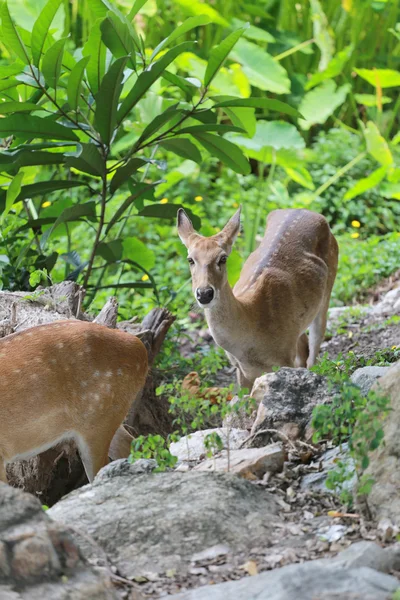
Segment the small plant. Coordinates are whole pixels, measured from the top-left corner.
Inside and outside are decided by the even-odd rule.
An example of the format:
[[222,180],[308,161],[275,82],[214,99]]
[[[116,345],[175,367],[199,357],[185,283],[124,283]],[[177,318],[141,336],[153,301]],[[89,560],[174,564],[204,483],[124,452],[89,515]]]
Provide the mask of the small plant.
[[129,460],[132,463],[140,459],[154,459],[158,465],[155,471],[158,472],[164,471],[168,468],[172,468],[176,465],[178,458],[170,453],[169,448],[169,442],[160,435],[150,435],[144,436],[142,435],[133,440]]

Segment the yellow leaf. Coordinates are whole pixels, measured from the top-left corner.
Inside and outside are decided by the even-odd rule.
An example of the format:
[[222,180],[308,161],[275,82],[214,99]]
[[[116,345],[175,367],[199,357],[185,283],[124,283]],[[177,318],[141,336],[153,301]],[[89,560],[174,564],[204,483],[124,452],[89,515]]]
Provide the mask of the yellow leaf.
[[250,560],[243,564],[241,568],[246,571],[249,575],[253,576],[258,574],[258,570],[256,561]]

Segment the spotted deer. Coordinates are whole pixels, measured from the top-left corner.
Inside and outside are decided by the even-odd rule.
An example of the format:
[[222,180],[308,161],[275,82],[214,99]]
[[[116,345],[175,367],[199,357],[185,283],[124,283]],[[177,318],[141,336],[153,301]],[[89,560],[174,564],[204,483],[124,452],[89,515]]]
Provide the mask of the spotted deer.
[[132,437],[121,425],[128,411],[144,384],[148,371],[147,352],[141,341],[135,336],[97,324],[70,320],[35,327],[0,339],[0,480],[7,481],[5,467],[8,462],[30,458],[65,440],[75,440],[88,478],[90,482],[107,461],[111,444],[113,458],[120,458],[129,456]]
[[[183,209],[178,210],[177,225],[180,238],[187,248],[194,294],[199,306],[204,308],[206,320],[215,342],[224,349],[232,364],[237,367],[238,386],[251,389],[255,379],[275,366],[310,367],[315,363],[325,331],[329,301],[337,270],[338,256],[338,245],[324,216],[308,210],[286,209],[273,211],[268,216],[265,234],[257,249],[248,257],[242,269],[240,278],[232,290],[228,282],[226,262],[240,229],[240,208],[220,232],[208,238],[198,234]],[[306,333],[309,328],[309,341]]]

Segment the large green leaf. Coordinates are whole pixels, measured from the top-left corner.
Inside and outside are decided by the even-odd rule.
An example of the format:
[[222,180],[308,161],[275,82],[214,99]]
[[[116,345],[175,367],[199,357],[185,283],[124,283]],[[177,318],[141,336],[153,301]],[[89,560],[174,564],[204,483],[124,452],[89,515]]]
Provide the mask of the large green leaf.
[[239,108],[234,107],[232,108],[226,107],[222,109],[234,125],[246,131],[247,134],[250,138],[253,137],[256,131],[256,127],[257,121],[255,115],[255,108]]
[[12,206],[16,199],[19,195],[21,190],[22,181],[24,176],[24,172],[20,171],[12,180],[9,186],[6,191],[6,196],[5,207],[3,212],[2,217],[3,218],[8,214]]
[[65,209],[50,228],[45,231],[40,240],[40,245],[43,251],[45,247],[49,238],[58,225],[69,222],[78,221],[86,217],[87,219],[88,217],[95,218],[96,216],[96,203],[92,201],[86,203],[74,205]]
[[9,77],[11,77],[18,74],[22,72],[24,68],[22,64],[17,62],[14,63],[9,65],[1,65],[0,68],[0,80]]
[[236,132],[241,133],[244,131],[242,128],[231,125],[227,125],[216,123],[207,123],[207,124],[187,126],[179,130],[178,134],[192,134],[204,132],[217,132],[222,134],[232,132]]
[[[274,111],[289,115],[295,117],[302,117],[302,115],[294,108],[286,103],[278,100],[266,98],[237,98],[231,97],[230,99],[223,101],[217,101],[213,108],[234,107],[248,107]],[[216,96],[215,100],[218,100]]]
[[302,129],[307,130],[314,124],[323,124],[332,115],[337,108],[343,104],[350,89],[350,84],[345,84],[338,88],[333,80],[327,80],[320,85],[309,92],[304,96],[300,105],[299,110],[304,117],[304,120],[300,118],[299,123]]
[[65,162],[68,167],[72,167],[86,173],[96,176],[101,176],[105,171],[105,163],[96,145],[89,143],[87,144],[81,144],[78,152],[71,156],[67,157]]
[[141,183],[136,184],[134,193],[131,194],[121,205],[114,214],[110,220],[106,228],[106,235],[117,221],[118,222],[121,217],[124,213],[134,202],[140,198],[146,197],[154,188],[160,182],[154,182],[150,184],[146,184],[139,182]]
[[120,188],[122,184],[126,182],[136,171],[147,163],[140,158],[133,158],[126,164],[116,169],[115,173],[112,180],[110,184],[110,192],[114,194],[116,190]]
[[358,180],[354,186],[347,191],[344,197],[344,201],[348,201],[370,189],[378,185],[384,178],[387,172],[387,167],[385,166],[379,168],[366,177]]
[[205,15],[209,17],[212,22],[216,23],[225,27],[229,27],[228,21],[215,9],[209,4],[211,3],[202,2],[199,0],[175,0],[175,4],[180,5],[184,11],[188,14],[195,15]]
[[199,132],[195,133],[192,133],[193,137],[212,155],[218,158],[233,170],[238,173],[249,174],[251,170],[250,164],[238,146],[231,142],[225,139],[207,132]]
[[28,102],[5,102],[0,104],[0,114],[3,115],[11,113],[20,112],[30,112],[36,110],[36,111],[41,109],[35,104]]
[[128,65],[131,69],[135,69],[136,64],[135,57],[135,43],[130,33],[128,25],[120,20],[120,18],[114,13],[108,11],[107,17],[101,24],[100,26],[103,42],[109,49],[115,58],[119,58],[129,56],[129,60]]
[[[63,189],[69,189],[75,187],[86,185],[84,182],[74,181],[68,181],[53,180],[49,181],[43,181],[28,185],[22,187],[15,201],[19,201],[37,196],[42,196]],[[5,190],[0,190],[0,209],[1,207],[1,203],[5,202],[6,194]]]
[[374,86],[378,88],[387,88],[400,86],[400,71],[397,71],[389,69],[377,69],[354,69],[357,74],[369,83]]
[[262,90],[280,94],[290,93],[290,82],[286,70],[269,54],[261,47],[246,40],[242,39],[237,44],[231,53],[229,57],[240,63],[245,74],[252,85]]
[[92,25],[89,37],[83,48],[82,55],[90,57],[86,69],[89,84],[93,95],[97,94],[105,71],[106,51],[106,47],[102,41],[100,28],[101,20],[98,20]]
[[201,26],[208,24],[211,20],[209,16],[205,15],[197,15],[199,16],[191,17],[186,20],[180,25],[165,39],[158,44],[151,55],[151,59],[157,56],[162,49],[170,44],[182,35],[195,28]]
[[201,225],[201,221],[200,217],[196,215],[189,209],[179,204],[153,204],[145,207],[138,213],[138,216],[171,219],[176,219],[177,213],[180,208],[184,208],[185,212],[187,213],[193,224],[196,229],[200,229]]
[[387,167],[393,163],[393,158],[389,146],[377,127],[372,121],[368,121],[364,133],[369,154],[382,165]]
[[357,103],[370,107],[376,107],[381,103],[382,105],[392,103],[393,101],[391,97],[385,96],[380,96],[379,98],[377,94],[354,94],[354,97]]
[[248,156],[261,162],[270,163],[273,159],[273,151],[275,156],[274,160],[279,164],[285,168],[296,168],[299,164],[300,160],[295,153],[293,160],[277,160],[278,156],[283,159],[282,153],[304,148],[305,144],[304,140],[294,125],[281,121],[263,121],[261,120],[257,122],[256,133],[251,139],[240,135],[232,134],[228,138],[244,149]]
[[39,66],[41,56],[43,52],[47,36],[52,22],[63,0],[49,0],[42,10],[39,16],[33,26],[31,40],[31,48],[34,65]]
[[45,78],[46,83],[52,88],[56,89],[61,70],[64,52],[64,48],[67,38],[62,38],[54,43],[47,51],[44,55],[42,63],[42,72]]
[[97,246],[96,254],[102,257],[108,263],[113,263],[121,260],[122,256],[123,249],[122,240],[117,239],[110,242],[102,242]]
[[175,47],[170,50],[157,61],[152,64],[150,69],[142,72],[139,76],[133,87],[123,102],[118,112],[118,123],[120,123],[127,115],[130,111],[144,95],[151,86],[160,76],[172,61],[180,54],[190,50],[194,45],[190,42],[185,42]]
[[326,15],[319,0],[310,0],[311,18],[313,25],[313,38],[320,51],[320,59],[318,67],[320,71],[324,71],[327,67],[334,53],[334,38]]
[[15,54],[26,64],[30,64],[30,58],[27,50],[15,25],[11,18],[7,3],[5,1],[0,12],[2,24],[1,31],[1,41],[7,48],[11,52]]
[[148,0],[135,0],[135,1],[129,13],[128,17],[131,21],[141,9]]
[[[265,43],[273,43],[277,40],[271,34],[264,29],[262,29],[251,24],[245,31],[243,35],[247,39]],[[232,19],[232,25],[236,28],[245,26],[246,22],[236,18]]]
[[177,137],[176,137],[160,142],[160,145],[167,150],[182,157],[193,161],[200,164],[202,161],[202,157],[200,152],[198,149],[189,139]]
[[344,67],[350,58],[354,49],[353,45],[349,45],[339,52],[331,59],[324,71],[314,73],[311,77],[307,82],[305,86],[306,91],[311,89],[323,81],[329,79],[336,77],[342,73]]
[[145,244],[137,238],[133,237],[127,237],[122,241],[123,249],[123,258],[128,258],[135,262],[149,272],[155,265],[155,255],[153,251]]
[[182,111],[176,108],[177,104],[174,105],[155,117],[145,128],[135,144],[135,147],[139,147],[145,140],[149,138],[153,135],[158,132],[159,133],[162,127],[171,120],[176,118],[182,116]]
[[79,140],[73,130],[53,121],[35,116],[22,114],[12,115],[0,120],[0,138],[11,135],[20,136],[28,136],[32,138],[39,138],[69,140]]
[[127,62],[127,57],[122,57],[115,61],[105,75],[101,83],[100,89],[96,96],[95,124],[103,142],[109,146],[113,136],[117,119],[117,111],[119,98],[122,90],[122,83],[124,74],[124,70]]
[[8,172],[15,171],[24,166],[45,165],[63,164],[65,159],[64,154],[60,153],[50,152],[34,151],[30,150],[16,150],[0,152],[0,171]]
[[250,25],[246,24],[246,26],[238,29],[229,35],[218,45],[211,49],[207,66],[204,78],[204,86],[208,87],[223,65],[235,45],[243,34],[245,30]]
[[79,104],[79,99],[81,90],[81,86],[84,75],[85,68],[90,60],[90,56],[86,56],[76,63],[69,76],[67,87],[67,92],[68,102],[72,110],[77,111]]

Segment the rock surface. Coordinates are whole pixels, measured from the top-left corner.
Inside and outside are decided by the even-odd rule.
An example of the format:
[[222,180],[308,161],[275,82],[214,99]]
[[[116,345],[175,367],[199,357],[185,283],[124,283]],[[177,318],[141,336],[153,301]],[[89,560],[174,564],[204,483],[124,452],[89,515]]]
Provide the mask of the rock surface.
[[369,467],[366,472],[376,481],[368,499],[368,504],[374,518],[378,521],[384,518],[390,519],[396,526],[400,528],[400,438],[399,434],[400,426],[400,361],[392,366],[386,374],[375,384],[374,389],[391,398],[391,411],[384,424],[384,443],[372,454]]
[[[251,395],[259,403],[257,416],[252,428],[252,434],[258,430],[270,429],[279,430],[289,437],[298,437],[303,436],[310,422],[313,408],[327,400],[334,394],[329,388],[325,378],[315,373],[303,368],[296,369],[282,368],[277,372],[270,373],[262,376],[255,381]],[[266,433],[267,438],[271,439],[274,435]],[[261,439],[266,443],[266,436]]]
[[376,304],[373,309],[373,314],[386,315],[396,314],[400,312],[400,286],[393,289],[386,293],[379,303]]
[[201,588],[167,597],[173,600],[224,600],[228,598],[233,600],[308,600],[312,599],[325,600],[388,600],[399,587],[398,580],[371,567],[382,567],[383,571],[389,570],[394,564],[376,544],[361,542],[333,559],[322,559],[300,564],[294,564],[240,580]]
[[353,460],[348,454],[348,444],[344,443],[341,447],[335,447],[323,453],[316,462],[311,464],[311,468],[315,463],[315,472],[309,473],[303,476],[301,483],[301,489],[305,490],[311,488],[333,493],[333,492],[326,487],[326,482],[329,472],[337,466],[337,461],[339,460],[346,464],[346,473],[350,475],[351,472],[354,475],[343,483],[343,488],[350,490],[355,486],[356,482],[355,465]]
[[179,461],[189,462],[198,460],[204,457],[207,451],[204,444],[204,438],[209,435],[215,433],[219,435],[225,448],[229,447],[232,450],[238,449],[242,443],[249,435],[247,430],[232,428],[213,428],[215,429],[200,430],[181,438],[178,442],[174,442],[170,444],[170,450],[171,454],[177,457]]
[[23,600],[95,600],[115,600],[117,596],[111,585],[110,579],[103,572],[93,569],[83,557],[68,528],[49,519],[42,509],[39,501],[32,496],[0,482],[0,600]]
[[246,448],[237,450],[233,450],[228,454],[226,450],[216,457],[202,462],[193,469],[193,470],[211,472],[229,472],[249,480],[262,479],[266,472],[275,473],[281,470],[283,466],[285,455],[283,450],[281,444],[277,443],[260,448]]
[[369,367],[358,368],[351,376],[351,380],[353,384],[357,385],[360,389],[363,395],[367,395],[370,390],[376,381],[387,373],[390,367],[368,366]]
[[[186,473],[170,472],[145,475],[128,474],[96,480],[92,486],[86,486],[72,493],[49,510],[48,514],[57,521],[64,523],[78,523],[81,531],[95,540],[117,566],[123,576],[128,577],[142,576],[147,573],[158,573],[178,568],[183,572],[194,554],[217,544],[225,544],[233,550],[245,549],[258,544],[265,544],[277,519],[278,506],[272,495],[233,475],[192,472]],[[88,544],[84,549],[93,558],[93,548]]]

